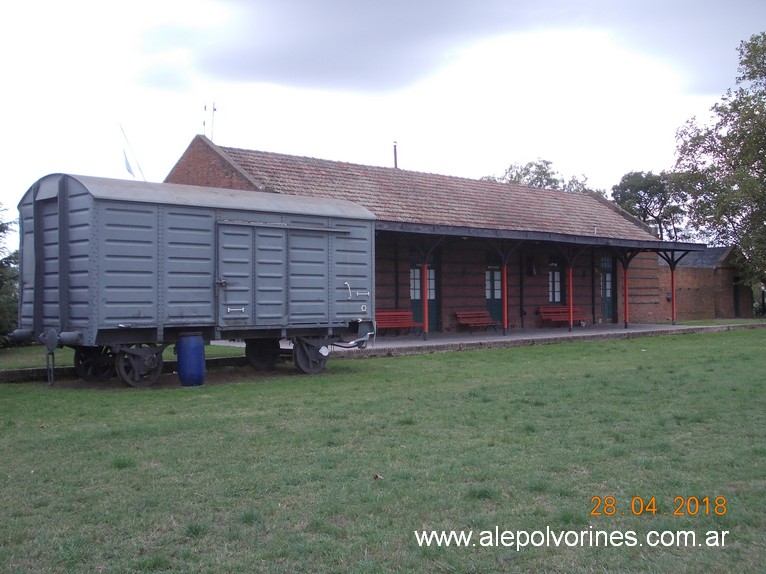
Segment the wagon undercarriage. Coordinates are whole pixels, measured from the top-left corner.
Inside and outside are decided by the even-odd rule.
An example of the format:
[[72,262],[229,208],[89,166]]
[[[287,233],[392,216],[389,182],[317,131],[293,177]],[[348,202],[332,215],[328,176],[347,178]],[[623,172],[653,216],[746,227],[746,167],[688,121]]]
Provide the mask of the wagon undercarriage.
[[[163,353],[170,344],[140,343],[132,345],[98,346],[85,346],[79,345],[74,347],[74,367],[78,376],[88,382],[104,382],[116,377],[132,387],[147,387],[156,383],[163,371],[164,362]],[[342,346],[349,345],[336,340],[330,340],[326,338],[298,338],[293,341],[291,351],[282,347],[279,339],[251,339],[245,339],[245,356],[249,365],[257,371],[264,372],[274,370],[280,358],[289,353],[297,370],[307,374],[317,374],[325,368],[330,352],[330,347],[336,343]],[[362,346],[354,341],[353,346]]]

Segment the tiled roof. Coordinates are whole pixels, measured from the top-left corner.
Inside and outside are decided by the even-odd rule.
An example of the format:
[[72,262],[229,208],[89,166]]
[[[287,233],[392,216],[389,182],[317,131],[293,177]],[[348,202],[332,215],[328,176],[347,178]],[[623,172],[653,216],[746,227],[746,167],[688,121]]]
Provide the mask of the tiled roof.
[[369,166],[311,158],[225,147],[218,147],[260,187],[272,192],[350,200],[370,209],[380,221],[443,226],[526,232],[537,232],[638,241],[658,241],[640,222],[621,214],[605,200],[586,194],[537,189],[518,185],[416,172],[399,169]]

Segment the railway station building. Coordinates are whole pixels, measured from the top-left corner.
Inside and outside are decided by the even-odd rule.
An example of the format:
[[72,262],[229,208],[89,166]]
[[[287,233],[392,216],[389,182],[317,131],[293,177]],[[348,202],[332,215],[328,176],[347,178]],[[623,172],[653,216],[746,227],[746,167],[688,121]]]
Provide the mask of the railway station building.
[[[377,317],[395,316],[402,326],[412,320],[427,336],[429,332],[491,327],[504,330],[562,325],[572,328],[600,323],[647,323],[678,319],[678,309],[694,308],[694,302],[677,302],[676,268],[687,255],[705,251],[703,244],[660,241],[652,229],[598,194],[543,190],[518,185],[440,175],[219,146],[201,135],[195,137],[164,181],[171,183],[228,188],[353,201],[372,211],[376,217],[375,297]],[[667,279],[661,279],[660,260],[667,269]]]

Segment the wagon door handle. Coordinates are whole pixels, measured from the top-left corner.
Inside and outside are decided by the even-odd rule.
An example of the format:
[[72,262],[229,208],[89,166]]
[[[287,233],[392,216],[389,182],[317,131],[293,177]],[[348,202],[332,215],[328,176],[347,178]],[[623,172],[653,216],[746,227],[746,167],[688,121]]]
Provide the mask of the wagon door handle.
[[348,293],[349,293],[348,297],[349,301],[353,297],[351,288],[349,282],[344,282],[344,284],[348,289]]
[[215,283],[218,286],[224,289],[226,289],[227,283],[226,279],[221,278],[221,279],[216,280]]

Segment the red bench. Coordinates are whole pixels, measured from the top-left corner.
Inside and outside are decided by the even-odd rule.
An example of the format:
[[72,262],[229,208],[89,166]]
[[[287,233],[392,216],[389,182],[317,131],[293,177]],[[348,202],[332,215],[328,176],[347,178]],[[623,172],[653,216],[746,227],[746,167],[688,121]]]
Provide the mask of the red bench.
[[[539,306],[538,313],[543,321],[558,322],[562,322],[569,323],[569,308],[565,305],[551,305],[547,306]],[[587,323],[589,318],[583,313],[579,307],[573,306],[572,320],[574,324],[582,322]]]
[[496,331],[501,322],[492,319],[488,311],[484,310],[485,311],[459,311],[455,313],[459,325],[467,327],[471,333],[473,328],[482,328],[486,331],[490,326]]
[[388,329],[395,329],[395,334],[399,335],[399,329],[407,329],[407,332],[414,328],[422,328],[424,323],[415,321],[411,310],[382,310],[378,309],[375,314],[375,318],[378,330],[381,331]]

